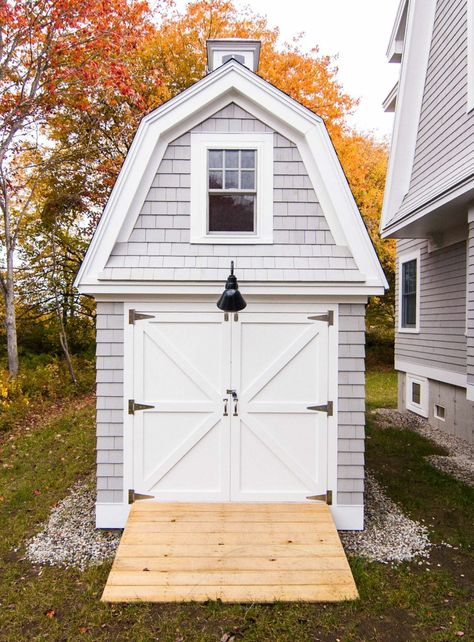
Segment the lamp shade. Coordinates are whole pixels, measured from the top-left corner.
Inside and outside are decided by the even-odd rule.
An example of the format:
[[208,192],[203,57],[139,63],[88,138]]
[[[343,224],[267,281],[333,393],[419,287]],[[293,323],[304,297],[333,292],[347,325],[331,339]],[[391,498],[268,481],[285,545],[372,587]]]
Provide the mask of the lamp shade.
[[245,301],[238,288],[238,284],[237,279],[234,274],[234,262],[231,260],[231,272],[227,279],[224,291],[217,302],[217,307],[226,312],[237,312],[245,308],[247,304]]

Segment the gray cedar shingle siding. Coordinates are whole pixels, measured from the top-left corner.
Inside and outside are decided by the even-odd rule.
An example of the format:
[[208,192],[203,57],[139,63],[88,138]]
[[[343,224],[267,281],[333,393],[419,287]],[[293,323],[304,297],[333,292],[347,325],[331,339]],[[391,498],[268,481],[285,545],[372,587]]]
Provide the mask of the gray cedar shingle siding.
[[[464,374],[466,369],[466,245],[464,241],[440,250],[428,253],[428,240],[398,240],[397,245],[397,253],[399,257],[405,252],[420,249],[420,332],[416,334],[396,333],[395,354],[397,359]],[[396,302],[398,319],[399,292],[397,267]]]
[[339,349],[338,370],[339,374],[338,393],[338,465],[337,469],[338,483],[338,494],[337,499],[339,504],[354,505],[363,504],[364,476],[364,442],[365,420],[365,306],[361,304],[340,304],[339,309]]
[[[230,258],[235,258],[241,281],[333,281],[362,280],[347,246],[336,246],[297,148],[293,143],[274,131],[274,244],[270,245],[190,245],[190,134],[186,133],[171,143],[167,149],[128,242],[117,243],[100,279],[179,280],[221,280],[227,277]],[[273,131],[254,117],[234,104],[230,104],[191,131],[230,132]]]
[[399,211],[393,220],[396,220],[430,199],[474,173],[474,109],[467,113],[467,0],[438,0],[421,111],[414,162],[409,190]]
[[[124,319],[122,303],[97,303],[97,502],[118,503],[123,501],[123,343],[123,329]],[[361,304],[340,304],[339,309],[339,329],[338,448],[338,504],[363,504],[364,465],[365,387],[364,367],[365,319],[365,306]]]
[[467,262],[468,278],[468,285],[467,290],[468,294],[467,313],[467,380],[469,385],[474,385],[474,222],[469,224],[469,238],[467,242],[468,252]]
[[123,303],[97,302],[96,326],[97,410],[97,501],[105,503],[123,501],[123,399],[123,362],[124,322]]

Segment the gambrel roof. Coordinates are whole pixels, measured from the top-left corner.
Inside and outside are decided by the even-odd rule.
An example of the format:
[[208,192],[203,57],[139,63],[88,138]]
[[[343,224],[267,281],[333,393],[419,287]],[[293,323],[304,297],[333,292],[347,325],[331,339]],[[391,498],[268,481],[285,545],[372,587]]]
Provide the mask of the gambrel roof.
[[[206,280],[198,271],[183,279],[177,277],[148,279],[129,276],[123,271],[111,272],[109,260],[117,246],[128,242],[169,144],[218,112],[231,104],[247,112],[283,137],[294,143],[303,162],[335,245],[347,249],[348,254],[355,263],[357,276],[349,278],[347,272],[339,277],[331,276],[302,283],[296,277],[293,284],[308,293],[355,294],[381,294],[387,285],[383,272],[322,119],[235,60],[231,60],[143,118],[133,141],[76,280],[76,285],[81,292],[98,295],[117,293],[141,294],[174,291],[212,292],[218,277]],[[246,288],[264,292],[275,286],[258,278],[248,280]]]

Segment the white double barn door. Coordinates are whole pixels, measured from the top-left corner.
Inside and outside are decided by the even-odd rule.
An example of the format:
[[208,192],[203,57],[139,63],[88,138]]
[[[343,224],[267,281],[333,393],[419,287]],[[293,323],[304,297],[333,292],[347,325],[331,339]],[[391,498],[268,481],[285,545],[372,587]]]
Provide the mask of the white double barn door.
[[241,313],[237,321],[231,316],[227,322],[220,312],[157,312],[153,319],[137,321],[133,331],[133,395],[136,402],[154,406],[150,409],[137,411],[133,417],[133,479],[136,492],[148,494],[162,501],[304,501],[308,495],[324,493],[327,488],[327,414],[307,409],[309,405],[325,404],[328,399],[328,323],[308,319],[308,315],[299,313]]

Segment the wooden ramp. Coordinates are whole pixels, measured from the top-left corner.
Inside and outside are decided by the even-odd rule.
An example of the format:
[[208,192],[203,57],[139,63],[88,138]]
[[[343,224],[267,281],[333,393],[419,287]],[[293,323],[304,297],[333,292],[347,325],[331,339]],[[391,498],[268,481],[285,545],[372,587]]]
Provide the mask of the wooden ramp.
[[140,501],[133,504],[102,598],[105,602],[172,602],[220,600],[224,602],[323,601],[356,600],[358,594],[350,568],[327,504],[243,504],[239,503],[209,504],[161,503]]

